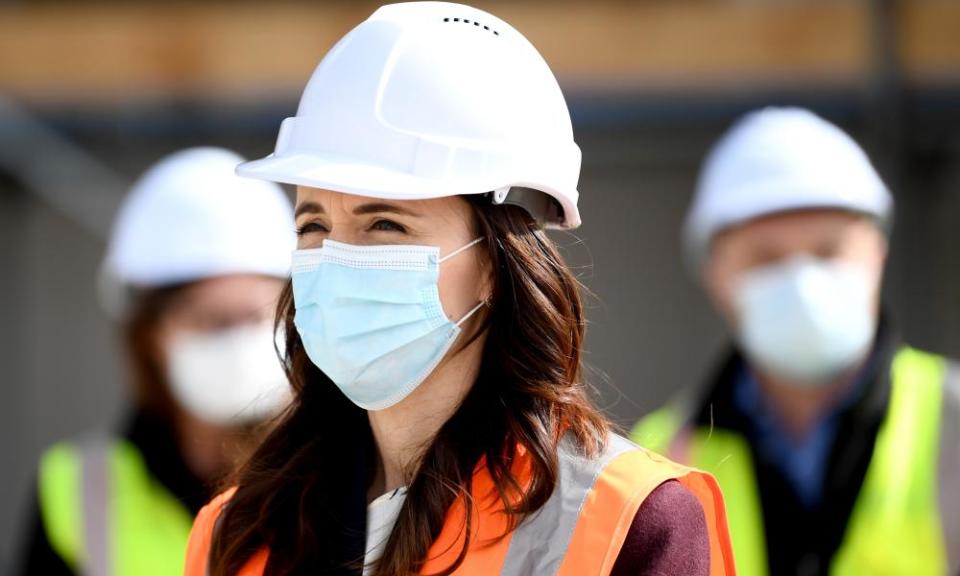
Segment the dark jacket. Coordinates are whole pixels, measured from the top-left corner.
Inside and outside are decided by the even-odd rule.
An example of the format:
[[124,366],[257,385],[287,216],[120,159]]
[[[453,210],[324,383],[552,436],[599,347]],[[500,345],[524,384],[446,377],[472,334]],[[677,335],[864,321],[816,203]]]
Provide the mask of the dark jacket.
[[742,356],[735,349],[728,354],[697,406],[694,425],[706,427],[714,426],[740,433],[748,440],[754,464],[764,523],[770,574],[789,576],[807,576],[827,573],[831,559],[841,545],[851,513],[865,477],[879,429],[887,410],[891,390],[890,366],[901,341],[883,325],[878,333],[872,359],[861,376],[866,381],[857,399],[837,415],[837,430],[830,450],[820,503],[812,509],[805,506],[778,467],[764,459],[755,446],[756,435],[751,424],[752,420],[740,411],[734,399],[734,387],[744,364]]

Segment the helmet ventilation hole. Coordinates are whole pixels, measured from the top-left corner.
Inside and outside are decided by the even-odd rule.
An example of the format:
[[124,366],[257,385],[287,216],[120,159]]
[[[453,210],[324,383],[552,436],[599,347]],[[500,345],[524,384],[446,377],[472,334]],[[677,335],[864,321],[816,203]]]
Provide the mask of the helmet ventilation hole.
[[484,30],[492,32],[494,35],[498,36],[500,35],[498,31],[490,28],[490,27],[479,22],[464,18],[454,17],[445,17],[442,22],[448,23],[452,22],[456,23],[460,23],[471,24],[478,28],[482,27]]

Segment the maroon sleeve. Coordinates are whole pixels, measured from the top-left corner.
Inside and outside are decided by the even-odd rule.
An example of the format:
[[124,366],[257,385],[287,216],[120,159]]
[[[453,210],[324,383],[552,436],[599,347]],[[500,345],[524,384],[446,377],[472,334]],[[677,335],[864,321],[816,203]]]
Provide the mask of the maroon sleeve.
[[678,481],[672,480],[661,485],[650,493],[637,512],[610,576],[670,576],[674,575],[709,576],[710,567],[708,531],[704,511],[698,499]]

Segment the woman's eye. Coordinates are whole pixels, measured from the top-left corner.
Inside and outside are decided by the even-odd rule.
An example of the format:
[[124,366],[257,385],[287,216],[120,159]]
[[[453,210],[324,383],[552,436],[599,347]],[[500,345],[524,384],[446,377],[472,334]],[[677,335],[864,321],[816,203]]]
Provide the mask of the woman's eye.
[[302,236],[306,234],[319,232],[322,233],[328,232],[328,229],[323,225],[317,222],[308,222],[297,228],[296,232],[298,236]]
[[832,245],[830,246],[822,246],[817,249],[815,255],[821,259],[826,260],[830,260],[836,258],[840,253],[840,247]]
[[405,232],[405,228],[401,225],[395,222],[388,220],[382,219],[373,223],[371,230],[383,231],[400,232]]

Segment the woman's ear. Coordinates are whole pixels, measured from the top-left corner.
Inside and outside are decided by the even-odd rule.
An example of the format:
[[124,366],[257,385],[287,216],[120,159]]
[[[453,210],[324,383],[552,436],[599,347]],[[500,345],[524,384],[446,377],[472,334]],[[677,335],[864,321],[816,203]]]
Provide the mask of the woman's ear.
[[488,308],[492,301],[495,283],[495,272],[493,263],[488,250],[484,249],[489,245],[485,238],[485,241],[480,243],[477,247],[481,249],[477,251],[477,258],[479,274],[478,282],[477,297],[478,302],[483,302]]

